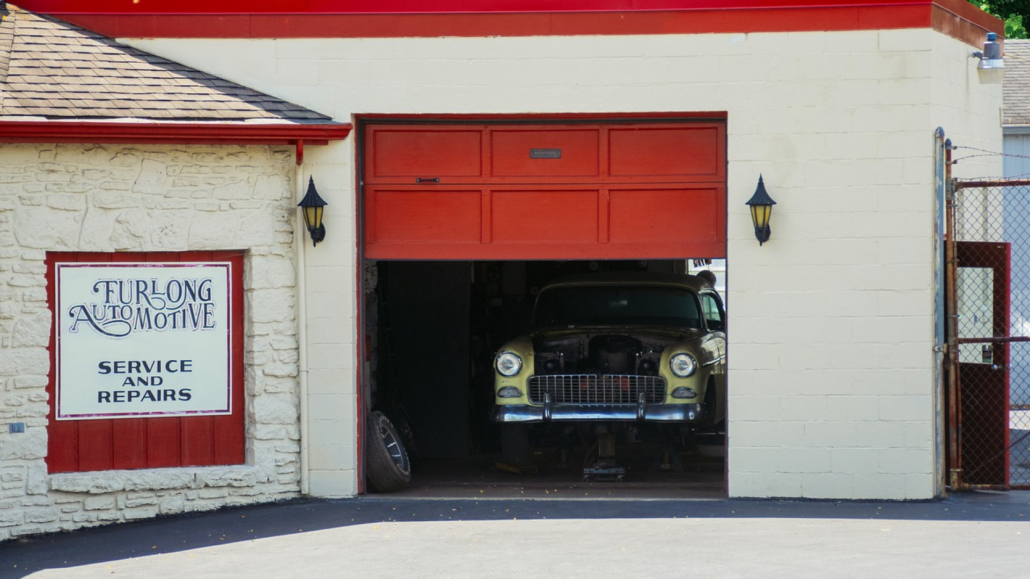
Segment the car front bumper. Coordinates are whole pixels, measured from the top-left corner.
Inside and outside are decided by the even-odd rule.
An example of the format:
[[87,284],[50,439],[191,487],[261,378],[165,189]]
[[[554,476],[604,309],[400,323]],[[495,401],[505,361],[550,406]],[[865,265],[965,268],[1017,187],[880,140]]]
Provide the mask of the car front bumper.
[[705,416],[704,404],[648,404],[626,405],[596,405],[546,404],[540,405],[496,405],[491,416],[495,423],[512,423],[576,421],[649,421],[671,423],[693,423],[701,421]]

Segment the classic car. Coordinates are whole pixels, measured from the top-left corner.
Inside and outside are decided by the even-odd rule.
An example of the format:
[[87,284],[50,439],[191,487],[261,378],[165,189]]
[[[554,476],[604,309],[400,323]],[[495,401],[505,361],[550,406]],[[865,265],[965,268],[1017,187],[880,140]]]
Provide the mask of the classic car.
[[514,464],[526,463],[530,451],[528,427],[536,423],[622,423],[684,425],[692,429],[714,428],[726,418],[725,364],[726,345],[724,311],[711,275],[628,273],[571,276],[546,285],[537,296],[531,333],[509,340],[495,355],[494,406],[492,420],[501,424],[504,461]]

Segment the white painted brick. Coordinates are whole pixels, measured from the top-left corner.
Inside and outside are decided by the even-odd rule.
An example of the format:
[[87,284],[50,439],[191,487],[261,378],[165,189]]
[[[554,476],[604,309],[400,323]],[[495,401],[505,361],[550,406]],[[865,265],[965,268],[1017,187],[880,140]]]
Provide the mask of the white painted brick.
[[900,316],[887,318],[857,318],[852,321],[852,337],[856,343],[866,342],[873,343],[882,342],[886,337],[895,342],[918,342],[923,344],[932,339],[933,329],[925,316],[917,316],[905,317]]
[[881,397],[873,396],[828,396],[826,400],[827,419],[833,421],[843,421],[847,422],[877,420]]
[[802,491],[804,497],[816,499],[829,499],[850,498],[853,493],[853,476],[848,473],[812,473],[801,475]]
[[[859,444],[854,423],[841,420],[830,420],[829,416],[826,421],[812,421],[804,423],[804,445],[808,447],[826,447],[830,448],[847,447],[854,447]],[[831,462],[834,456],[831,455]]]
[[790,446],[800,446],[804,443],[806,435],[806,425],[802,422],[751,422],[735,421],[732,428],[731,436],[735,446],[756,448],[768,445],[777,446],[783,445]]
[[308,373],[308,388],[311,396],[341,395],[351,395],[355,393],[355,369],[345,369],[333,367],[325,368],[312,367]]
[[354,341],[356,334],[354,330],[355,319],[351,317],[335,317],[325,316],[309,320],[307,330],[309,343],[349,345],[349,351],[354,352]]
[[311,420],[353,421],[355,414],[354,405],[352,396],[337,395],[326,395],[312,394],[309,400],[309,415]]
[[835,448],[831,451],[831,471],[835,473],[856,474],[863,473],[868,474],[881,472],[879,462],[882,449],[866,448]]
[[787,473],[775,471],[758,473],[736,470],[731,460],[731,467],[728,478],[729,495],[737,497],[772,498],[789,497],[803,497],[803,475],[796,473]]
[[860,473],[853,476],[853,483],[854,487],[853,494],[850,498],[859,499],[872,499],[901,500],[909,498],[929,498],[927,497],[909,497],[907,487],[907,476],[900,474],[885,474],[881,473],[867,474]]
[[880,460],[879,472],[890,474],[932,474],[933,464],[933,457],[917,449],[886,449],[880,451]]
[[879,398],[879,419],[886,421],[928,421],[932,412],[931,400],[929,396],[887,396]]
[[[340,299],[341,294],[337,292],[315,292],[309,291],[307,297],[307,310],[312,313],[314,319],[324,318],[335,319],[340,319],[348,317],[353,317],[353,306],[349,301]],[[307,283],[311,283],[310,276]]]
[[346,471],[332,470],[328,471],[312,470],[310,474],[310,491],[312,495],[329,498],[340,498],[354,496],[357,492],[356,470]]
[[906,476],[906,485],[905,490],[907,499],[917,500],[924,499],[934,498],[935,488],[934,477],[929,474],[910,474]]
[[350,369],[354,367],[355,358],[353,354],[353,347],[349,345],[329,344],[309,344],[308,349],[308,367],[313,370],[322,369]]

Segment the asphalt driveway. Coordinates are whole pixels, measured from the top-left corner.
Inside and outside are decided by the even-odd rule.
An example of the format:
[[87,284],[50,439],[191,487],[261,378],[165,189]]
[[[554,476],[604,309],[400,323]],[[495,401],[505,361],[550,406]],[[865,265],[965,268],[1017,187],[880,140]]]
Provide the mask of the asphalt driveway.
[[90,577],[174,578],[417,577],[717,577],[721,578],[888,577],[1030,577],[1030,493],[964,493],[942,501],[906,502],[608,500],[438,500],[379,497],[333,501],[304,500],[172,517],[0,543],[0,578],[64,579]]

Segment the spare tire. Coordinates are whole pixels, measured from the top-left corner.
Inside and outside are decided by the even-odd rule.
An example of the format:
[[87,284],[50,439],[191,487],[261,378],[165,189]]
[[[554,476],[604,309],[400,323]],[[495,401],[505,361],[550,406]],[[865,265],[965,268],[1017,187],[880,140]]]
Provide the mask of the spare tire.
[[372,488],[378,492],[392,492],[406,487],[411,481],[411,465],[399,433],[385,415],[378,411],[373,411],[368,416],[368,422],[366,448],[366,477]]

